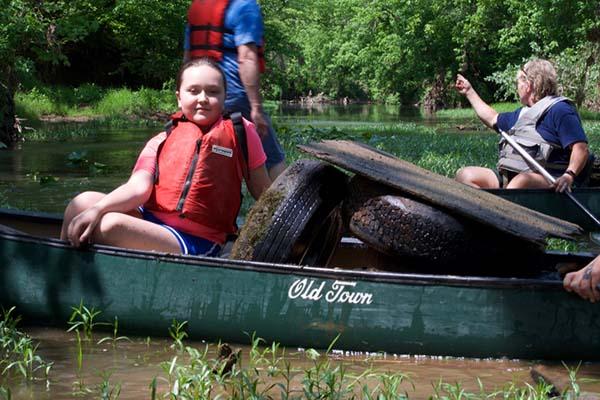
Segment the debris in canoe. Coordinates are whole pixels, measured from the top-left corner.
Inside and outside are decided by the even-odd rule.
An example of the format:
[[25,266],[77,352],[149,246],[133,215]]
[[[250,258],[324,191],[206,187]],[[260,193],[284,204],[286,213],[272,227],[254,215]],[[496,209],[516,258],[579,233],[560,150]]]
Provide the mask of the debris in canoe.
[[451,179],[426,170],[388,154],[363,144],[350,141],[341,141],[332,140],[298,146],[304,151],[318,158],[401,191],[403,195],[418,199],[428,204],[439,207],[476,222],[491,226],[506,233],[543,246],[547,237],[551,236],[568,239],[572,239],[582,234],[581,228],[574,224],[522,207],[481,190],[458,183]]
[[327,264],[341,237],[342,221],[340,207],[347,190],[347,176],[337,168],[323,162],[314,160],[299,160],[284,171],[254,205],[249,212],[245,223],[232,249],[230,258],[278,263],[288,263],[323,266]]
[[405,269],[407,262],[412,262],[422,271],[434,268],[457,273],[463,271],[467,272],[475,266],[480,268],[483,261],[490,271],[476,271],[484,274],[488,272],[502,273],[511,270],[508,266],[524,270],[523,263],[516,264],[514,260],[526,261],[541,254],[543,249],[535,244],[519,239],[487,226],[453,216],[441,210],[416,200],[398,195],[398,191],[357,175],[351,179],[349,186],[349,194],[344,204],[344,216],[350,232],[355,236],[375,249],[404,262],[399,268]]

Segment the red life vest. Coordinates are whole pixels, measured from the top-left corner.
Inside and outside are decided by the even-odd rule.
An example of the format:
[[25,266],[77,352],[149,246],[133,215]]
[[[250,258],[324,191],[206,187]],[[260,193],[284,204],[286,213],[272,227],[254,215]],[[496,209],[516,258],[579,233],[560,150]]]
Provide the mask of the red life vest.
[[180,112],[172,116],[173,127],[158,149],[155,182],[152,194],[144,207],[150,211],[177,212],[181,218],[189,218],[193,221],[228,234],[237,232],[235,221],[241,205],[241,182],[245,165],[231,119],[224,119],[214,125],[205,135],[197,125],[185,119]]
[[[188,10],[188,23],[190,27],[190,59],[205,57],[210,57],[221,62],[224,52],[238,53],[236,48],[225,47],[223,38],[225,33],[233,35],[233,31],[226,28],[224,23],[226,10],[229,4],[229,0],[193,0]],[[264,45],[264,38],[261,43],[257,43],[260,71],[265,72]]]

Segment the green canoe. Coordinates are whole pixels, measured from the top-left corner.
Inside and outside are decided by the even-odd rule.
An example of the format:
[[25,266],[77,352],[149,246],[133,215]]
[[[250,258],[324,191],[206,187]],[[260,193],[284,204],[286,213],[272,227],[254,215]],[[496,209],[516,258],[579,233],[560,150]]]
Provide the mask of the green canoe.
[[[503,189],[487,190],[487,191],[508,200],[543,213],[552,216],[575,223],[587,231],[600,231],[599,227],[580,209],[565,195],[556,193],[554,190],[544,189],[515,189],[509,190]],[[595,216],[600,217],[600,188],[580,188],[573,191],[574,196]]]
[[334,268],[271,264],[164,254],[98,246],[80,251],[48,236],[56,235],[60,218],[0,210],[0,303],[4,308],[15,306],[28,324],[66,324],[72,308],[80,303],[101,310],[101,317],[111,322],[116,315],[123,331],[145,335],[166,335],[173,319],[187,321],[190,338],[247,343],[251,334],[290,346],[325,348],[339,335],[336,348],[363,351],[384,351],[397,354],[422,354],[479,357],[512,357],[532,359],[600,359],[600,308],[564,291],[555,269],[560,266],[580,267],[590,260],[591,255],[547,254],[539,259],[541,274],[531,278],[436,275],[373,271],[378,261],[360,242],[344,240],[334,255]]

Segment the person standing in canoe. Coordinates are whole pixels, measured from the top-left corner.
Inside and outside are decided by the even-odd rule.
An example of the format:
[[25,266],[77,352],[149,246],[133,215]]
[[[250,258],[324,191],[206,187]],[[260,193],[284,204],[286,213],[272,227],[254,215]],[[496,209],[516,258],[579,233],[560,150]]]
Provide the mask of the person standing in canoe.
[[176,95],[180,112],[174,114],[167,129],[150,140],[141,152],[128,181],[108,194],[96,192],[85,192],[74,198],[65,209],[61,238],[76,247],[89,243],[98,243],[130,248],[196,255],[217,256],[227,235],[236,232],[235,220],[241,204],[241,184],[243,177],[252,196],[257,199],[271,183],[265,167],[266,158],[254,125],[246,120],[222,117],[226,92],[226,82],[223,72],[212,59],[200,58],[184,64],[178,74]]
[[[554,66],[548,60],[536,59],[526,63],[518,72],[516,78],[516,87],[519,98],[523,106],[512,112],[498,113],[481,99],[468,80],[459,74],[455,84],[457,91],[466,96],[477,115],[485,125],[499,132],[504,131],[513,137],[530,155],[557,179],[554,185],[555,191],[571,190],[574,183],[580,185],[585,183],[587,165],[590,158],[587,141],[579,116],[573,104],[565,97],[557,96],[557,77]],[[456,175],[456,180],[471,186],[479,188],[546,188],[553,187],[543,176],[531,168],[506,140],[502,139],[499,145],[499,159],[496,171],[488,168],[473,166],[461,168]]]
[[285,154],[277,138],[268,115],[264,112],[260,92],[260,76],[265,71],[264,42],[264,25],[260,7],[255,0],[193,0],[188,10],[184,39],[184,62],[200,57],[211,57],[218,61],[226,76],[228,89],[225,107],[228,112],[241,112],[244,117],[254,123],[259,134],[267,157],[266,166],[272,181],[285,169]]

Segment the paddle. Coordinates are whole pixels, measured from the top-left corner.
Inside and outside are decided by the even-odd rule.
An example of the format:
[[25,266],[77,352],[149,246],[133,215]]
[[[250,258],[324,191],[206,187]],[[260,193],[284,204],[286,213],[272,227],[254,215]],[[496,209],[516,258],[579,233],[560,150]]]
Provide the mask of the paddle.
[[[532,165],[549,183],[554,184],[557,180],[551,175],[536,161],[511,137],[507,133],[502,130],[499,130],[500,133],[505,140],[526,160],[528,164]],[[600,226],[600,220],[592,214],[590,210],[577,200],[572,193],[566,190],[564,192],[574,204],[578,206],[599,228]]]

